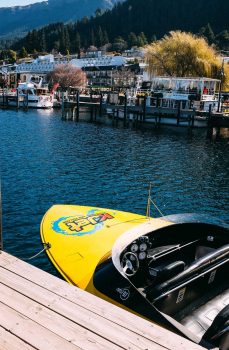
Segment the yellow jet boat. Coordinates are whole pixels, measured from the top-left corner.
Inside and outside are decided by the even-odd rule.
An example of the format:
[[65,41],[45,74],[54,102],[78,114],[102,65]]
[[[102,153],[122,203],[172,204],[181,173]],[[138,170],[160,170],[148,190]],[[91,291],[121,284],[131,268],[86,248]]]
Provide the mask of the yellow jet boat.
[[184,214],[172,215],[154,219],[145,216],[132,213],[108,209],[70,205],[54,205],[46,213],[41,223],[41,236],[42,242],[47,248],[47,255],[55,267],[66,281],[117,305],[161,325],[202,345],[209,349],[218,346],[223,350],[228,350],[229,336],[228,332],[229,318],[229,281],[228,277],[229,247],[228,225],[198,214]]

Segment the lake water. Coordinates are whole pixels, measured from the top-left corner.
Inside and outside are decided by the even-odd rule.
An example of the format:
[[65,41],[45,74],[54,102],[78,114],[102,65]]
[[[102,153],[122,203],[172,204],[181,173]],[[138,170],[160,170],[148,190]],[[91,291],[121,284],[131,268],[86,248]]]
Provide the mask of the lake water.
[[[164,215],[176,213],[195,212],[208,214],[229,222],[229,131],[225,130],[220,135],[209,138],[205,129],[196,129],[191,132],[186,128],[168,127],[163,126],[159,129],[137,130],[123,127],[121,123],[117,126],[84,122],[62,121],[59,111],[24,111],[0,110],[1,150],[1,168],[3,219],[3,236],[4,250],[24,260],[42,250],[39,233],[39,228],[42,217],[51,205],[63,203],[96,206],[145,214],[149,184],[152,181],[152,197]],[[45,254],[45,252],[29,262],[51,273],[55,273]],[[159,213],[152,207],[151,215],[159,217]]]

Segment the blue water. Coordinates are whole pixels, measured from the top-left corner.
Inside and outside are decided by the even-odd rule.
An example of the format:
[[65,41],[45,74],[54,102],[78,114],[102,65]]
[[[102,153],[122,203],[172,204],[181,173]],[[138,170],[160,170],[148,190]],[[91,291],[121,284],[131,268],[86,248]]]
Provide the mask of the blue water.
[[[142,214],[146,212],[147,194],[150,181],[152,184],[152,197],[164,215],[176,213],[195,212],[208,214],[229,222],[229,131],[224,130],[220,135],[209,138],[205,129],[196,129],[191,132],[185,128],[169,127],[161,127],[161,129],[139,130],[117,126],[84,122],[63,121],[58,111],[27,111],[0,110],[1,148],[1,168],[3,215],[3,234],[4,250],[22,259],[26,259],[40,251],[42,247],[39,234],[39,227],[42,217],[50,206],[58,203],[88,205],[130,211]],[[51,273],[56,273],[43,252],[41,255],[29,262]],[[152,208],[152,216],[159,216],[158,212]]]

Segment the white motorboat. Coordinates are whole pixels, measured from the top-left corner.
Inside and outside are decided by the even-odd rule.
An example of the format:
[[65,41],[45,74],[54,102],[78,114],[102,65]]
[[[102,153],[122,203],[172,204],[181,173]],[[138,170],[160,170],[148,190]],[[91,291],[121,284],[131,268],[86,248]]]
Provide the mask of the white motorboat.
[[0,103],[3,104],[5,100],[7,105],[13,107],[20,106],[18,107],[39,108],[53,108],[53,94],[49,92],[48,88],[41,85],[42,84],[37,84],[30,82],[22,82],[24,83],[19,83],[17,89],[5,92],[0,95]]

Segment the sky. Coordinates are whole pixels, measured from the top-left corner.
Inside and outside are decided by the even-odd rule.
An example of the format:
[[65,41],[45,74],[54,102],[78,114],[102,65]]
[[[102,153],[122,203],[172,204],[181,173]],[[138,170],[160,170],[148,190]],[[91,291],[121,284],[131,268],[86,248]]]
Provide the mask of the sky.
[[0,7],[4,7],[19,6],[24,6],[32,3],[44,1],[45,0],[0,0]]

